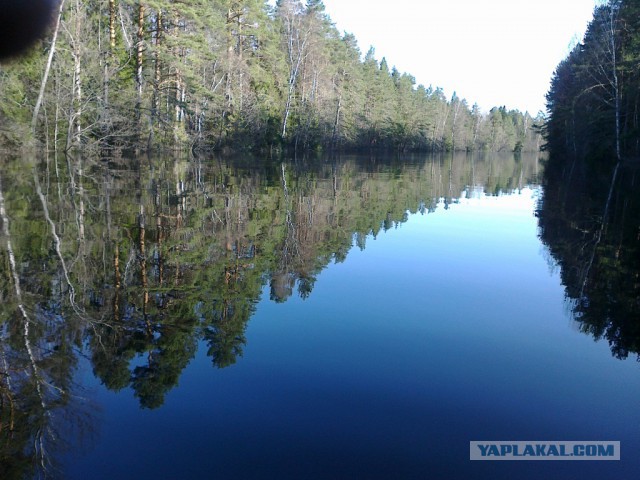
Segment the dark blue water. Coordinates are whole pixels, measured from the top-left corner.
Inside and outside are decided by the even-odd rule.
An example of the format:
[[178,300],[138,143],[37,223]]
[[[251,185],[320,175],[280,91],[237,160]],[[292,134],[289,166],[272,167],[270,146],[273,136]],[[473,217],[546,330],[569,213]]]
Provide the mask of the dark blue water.
[[[625,165],[616,185],[544,173],[537,156],[477,154],[436,157],[274,159],[174,158],[92,158],[4,159],[0,180],[0,478],[139,479],[567,479],[635,478],[638,470],[640,374],[640,319],[637,169]],[[620,441],[622,461],[470,462],[470,441]]]
[[[622,361],[612,357],[608,344],[581,333],[570,313],[558,267],[538,237],[536,209],[542,190],[535,185],[493,197],[474,190],[446,208],[441,202],[433,212],[410,214],[406,222],[366,238],[366,249],[353,246],[343,262],[333,262],[317,276],[312,293],[305,300],[295,294],[283,303],[272,302],[267,284],[246,331],[246,345],[237,363],[224,369],[213,368],[203,342],[160,409],[142,409],[130,388],[110,392],[93,377],[88,362],[82,361],[81,375],[88,404],[95,406],[93,427],[80,448],[62,458],[65,479],[566,479],[636,478],[640,461],[640,366],[632,358]],[[616,462],[469,462],[469,442],[475,440],[620,440],[623,460]]]

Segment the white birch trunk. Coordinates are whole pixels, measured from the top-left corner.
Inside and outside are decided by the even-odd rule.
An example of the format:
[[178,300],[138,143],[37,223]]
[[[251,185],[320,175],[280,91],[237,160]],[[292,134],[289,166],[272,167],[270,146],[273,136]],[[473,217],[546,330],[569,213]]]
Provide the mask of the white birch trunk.
[[39,94],[34,109],[32,119],[32,132],[35,132],[39,111],[41,107],[53,59],[55,52],[57,39],[60,28],[61,21],[65,0],[61,0],[60,3],[58,14],[54,30],[46,65],[41,84]]

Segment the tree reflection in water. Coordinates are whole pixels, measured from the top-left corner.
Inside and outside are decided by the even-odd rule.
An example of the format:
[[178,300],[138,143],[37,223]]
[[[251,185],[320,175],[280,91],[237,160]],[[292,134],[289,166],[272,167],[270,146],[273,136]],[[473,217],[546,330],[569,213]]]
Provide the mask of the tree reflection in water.
[[[607,339],[614,356],[621,359],[640,352],[640,192],[638,185],[640,171],[637,164],[622,164],[617,176],[611,174],[616,166],[573,159],[552,157],[545,171],[544,180],[544,199],[538,212],[541,237],[561,271],[561,276],[572,312],[579,325],[580,330],[591,335],[596,339]],[[606,207],[611,192],[610,206]]]
[[538,157],[465,155],[444,157],[385,160],[370,158],[285,162],[180,158],[97,159],[70,157],[30,160],[6,157],[0,181],[1,232],[0,243],[0,436],[0,478],[16,478],[52,472],[55,449],[64,445],[64,438],[77,438],[70,428],[90,433],[92,411],[74,380],[81,356],[89,360],[95,376],[112,392],[131,387],[142,408],[159,408],[202,342],[215,368],[224,368],[236,363],[246,345],[245,329],[266,286],[273,301],[283,302],[296,292],[303,298],[311,296],[317,274],[332,262],[343,262],[353,245],[364,250],[368,239],[407,220],[409,212],[429,213],[443,200],[447,207],[479,185],[489,194],[512,191],[536,180]]

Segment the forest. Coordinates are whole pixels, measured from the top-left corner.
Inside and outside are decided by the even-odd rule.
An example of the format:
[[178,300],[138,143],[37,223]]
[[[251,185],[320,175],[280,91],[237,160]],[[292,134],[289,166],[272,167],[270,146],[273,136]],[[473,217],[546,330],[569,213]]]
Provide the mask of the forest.
[[613,163],[622,159],[638,158],[640,154],[640,3],[633,0],[613,0],[601,4],[596,8],[584,38],[557,67],[547,98],[548,117],[546,123],[546,138],[549,150],[557,157],[567,156],[593,160],[608,160]]
[[598,5],[584,38],[557,68],[548,95],[548,117],[545,127],[549,155],[544,174],[544,200],[538,213],[541,239],[548,247],[554,262],[559,265],[570,309],[581,330],[608,342],[614,355],[620,359],[640,352],[640,240],[640,201],[638,188],[640,149],[640,1],[614,0]]
[[[499,106],[485,112],[454,94],[448,99],[441,88],[416,84],[415,77],[398,71],[386,58],[376,59],[373,46],[363,55],[353,35],[337,31],[320,0],[278,0],[273,7],[265,0],[224,0],[179,2],[165,0],[61,0],[48,33],[25,57],[0,64],[0,148],[9,149],[25,145],[56,151],[85,150],[102,151],[200,148],[217,150],[296,151],[326,150],[337,151],[381,149],[403,151],[537,151],[541,144],[540,126],[544,117]],[[429,62],[427,57],[415,62]]]

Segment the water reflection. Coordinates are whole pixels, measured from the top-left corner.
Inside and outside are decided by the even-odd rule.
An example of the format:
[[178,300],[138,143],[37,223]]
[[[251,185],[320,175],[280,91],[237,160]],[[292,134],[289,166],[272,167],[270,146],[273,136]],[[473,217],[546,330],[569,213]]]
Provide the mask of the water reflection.
[[[70,279],[58,232],[53,223],[37,176],[26,175],[18,181],[18,164],[8,164],[0,179],[0,219],[2,230],[0,293],[0,477],[5,478],[27,478],[37,470],[45,474],[55,469],[55,454],[66,448],[65,438],[90,432],[92,421],[91,408],[77,396],[81,389],[74,384],[74,375],[83,336],[90,324],[79,311],[74,298],[76,289]],[[29,212],[38,206],[43,218],[37,222]],[[74,308],[78,314],[73,316],[63,304]],[[51,267],[57,256],[61,268]],[[11,193],[5,194],[4,185],[11,185]],[[51,234],[47,239],[47,225],[52,225]]]
[[74,377],[80,354],[89,359],[95,376],[112,392],[130,388],[143,408],[159,408],[203,341],[214,368],[225,368],[237,362],[246,345],[245,330],[266,285],[274,302],[284,302],[295,293],[304,299],[312,294],[317,275],[330,263],[344,261],[353,245],[365,250],[367,239],[406,221],[409,212],[433,212],[442,200],[446,208],[479,187],[490,194],[518,189],[535,180],[539,169],[537,157],[489,156],[484,155],[390,160],[364,158],[286,162],[184,158],[94,159],[78,157],[50,158],[43,161],[5,158],[0,185],[1,241],[0,256],[0,366],[1,478],[17,478],[51,470],[54,449],[71,435],[60,428],[90,431],[91,417]]
[[613,183],[613,168],[601,164],[597,165],[577,159],[552,158],[544,175],[544,198],[538,214],[542,241],[548,246],[553,261],[559,265],[569,304],[580,330],[591,335],[596,339],[607,339],[614,356],[621,359],[640,352],[640,245],[640,191],[637,187],[639,170],[638,165],[624,164]]

